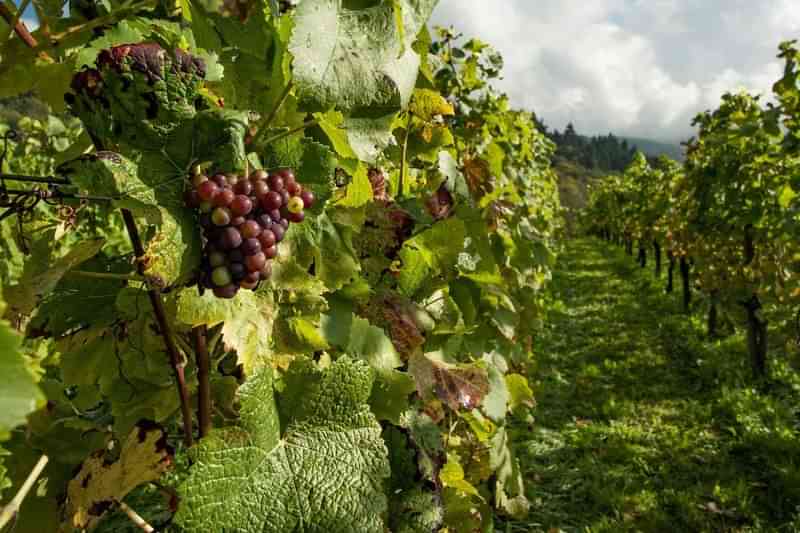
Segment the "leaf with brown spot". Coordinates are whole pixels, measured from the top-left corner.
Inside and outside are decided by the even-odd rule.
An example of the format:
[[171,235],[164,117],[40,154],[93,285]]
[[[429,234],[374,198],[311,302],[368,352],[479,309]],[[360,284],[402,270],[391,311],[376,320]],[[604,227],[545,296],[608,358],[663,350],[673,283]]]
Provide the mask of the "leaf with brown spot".
[[485,194],[491,190],[489,182],[490,178],[490,173],[489,164],[484,160],[480,158],[465,158],[462,169],[468,185],[473,195],[481,195]]
[[107,461],[105,450],[98,450],[85,460],[79,472],[68,484],[63,526],[63,530],[71,532],[73,528],[84,529],[91,529],[97,525],[105,512],[139,485],[156,480],[171,466],[173,450],[166,444],[166,436],[161,427],[156,424],[142,421],[128,435],[117,460]]
[[413,375],[419,392],[423,399],[438,398],[454,411],[474,409],[480,405],[489,390],[488,372],[485,368],[476,364],[452,364],[433,360],[422,354],[416,354],[410,359],[409,372]]

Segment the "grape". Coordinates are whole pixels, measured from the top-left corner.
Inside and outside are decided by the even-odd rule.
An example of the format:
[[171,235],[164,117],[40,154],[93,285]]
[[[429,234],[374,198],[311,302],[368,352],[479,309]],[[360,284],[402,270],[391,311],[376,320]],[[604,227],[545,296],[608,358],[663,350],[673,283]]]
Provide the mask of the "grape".
[[249,197],[244,195],[236,195],[230,205],[231,210],[235,216],[236,215],[245,216],[251,212],[253,205]]
[[229,269],[231,273],[232,279],[237,282],[244,278],[247,273],[247,269],[246,269],[244,264],[239,262],[229,264]]
[[219,237],[218,243],[221,249],[230,250],[239,247],[242,243],[242,237],[238,229],[231,227],[225,227],[222,231]]
[[218,251],[214,251],[208,254],[208,259],[210,266],[214,268],[222,266],[226,263],[226,257],[224,253]]
[[212,199],[219,189],[216,183],[208,179],[196,187],[197,194],[203,202],[208,202]]
[[264,229],[266,229],[270,227],[272,223],[272,218],[267,214],[262,214],[256,219],[260,226]]
[[245,256],[251,256],[260,252],[262,248],[259,240],[255,238],[245,239],[240,248],[240,249]]
[[247,279],[245,279],[240,282],[240,287],[244,289],[250,290],[254,290],[256,289],[258,285],[260,280],[259,280],[252,282],[247,281]]
[[211,276],[212,281],[216,287],[224,287],[232,282],[232,278],[230,270],[224,266],[219,266],[212,271]]
[[270,192],[269,186],[265,182],[261,181],[256,181],[252,188],[252,191],[259,200],[263,202],[263,197]]
[[211,214],[211,220],[215,226],[225,226],[231,223],[231,213],[229,209],[225,207],[217,207]]
[[302,192],[302,188],[297,182],[293,181],[288,183],[287,183],[285,188],[289,195],[294,196],[298,196]]
[[184,194],[184,201],[187,206],[191,208],[198,208],[202,201],[195,190],[187,190]]
[[244,263],[244,254],[238,249],[234,249],[236,250],[231,250],[228,254],[228,260],[232,263]]
[[273,191],[271,191],[265,195],[262,200],[262,206],[266,211],[270,211],[278,209],[283,205],[283,199],[280,193]]
[[266,229],[262,231],[258,238],[261,244],[262,248],[268,248],[275,245],[277,241],[274,233],[270,229]]
[[277,174],[281,177],[282,177],[285,182],[288,182],[288,180],[294,181],[295,180],[295,176],[292,170],[288,168],[283,168],[279,170],[278,169]]
[[216,206],[223,207],[229,207],[234,199],[235,195],[232,190],[228,188],[224,188],[217,191],[212,199],[212,203]]
[[200,210],[199,223],[203,231],[204,248],[197,279],[199,284],[212,290],[218,298],[233,298],[240,288],[255,290],[262,279],[269,279],[272,274],[271,260],[279,255],[278,244],[283,240],[290,222],[301,222],[305,216],[304,210],[314,205],[314,194],[297,182],[291,169],[282,169],[272,174],[259,170],[252,172],[249,177],[218,173],[210,178],[204,175],[191,176],[192,188],[183,194],[186,206]]
[[304,190],[300,196],[303,201],[305,209],[309,209],[313,206],[315,198],[314,193],[309,190]]
[[230,299],[234,297],[238,291],[239,287],[233,284],[231,284],[224,287],[218,287],[213,290],[215,296],[219,298],[226,299]]
[[244,195],[250,195],[253,190],[253,186],[251,182],[246,180],[241,180],[233,187],[233,191],[237,194]]
[[239,227],[242,236],[246,239],[256,238],[262,233],[262,228],[259,223],[255,220],[248,220]]
[[253,255],[247,256],[245,259],[245,265],[249,272],[258,272],[263,269],[266,263],[267,259],[263,252],[260,252]]
[[282,178],[278,175],[270,175],[268,179],[267,178],[267,183],[272,191],[281,192],[284,187],[284,182]]
[[304,207],[304,201],[299,197],[295,196],[290,199],[287,205],[287,210],[291,213],[302,213]]
[[274,235],[276,242],[282,242],[285,232],[285,228],[279,223],[273,223],[270,229]]
[[267,179],[269,174],[265,171],[260,169],[251,173],[250,178],[251,181],[263,181]]

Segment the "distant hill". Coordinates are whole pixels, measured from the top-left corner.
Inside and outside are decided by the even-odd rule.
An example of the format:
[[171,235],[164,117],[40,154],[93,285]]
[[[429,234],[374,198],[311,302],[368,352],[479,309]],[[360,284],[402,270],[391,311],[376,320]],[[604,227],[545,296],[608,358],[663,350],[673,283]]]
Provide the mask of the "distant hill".
[[635,137],[619,137],[626,140],[628,144],[634,146],[648,156],[657,157],[663,154],[674,160],[681,162],[684,160],[683,148],[680,144],[676,143],[675,144],[656,141],[648,139]]

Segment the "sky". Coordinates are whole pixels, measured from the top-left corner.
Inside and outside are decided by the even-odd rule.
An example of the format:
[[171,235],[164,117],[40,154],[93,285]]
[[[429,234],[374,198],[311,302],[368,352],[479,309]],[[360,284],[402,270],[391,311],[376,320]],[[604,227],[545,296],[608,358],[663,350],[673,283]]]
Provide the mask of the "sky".
[[440,0],[431,24],[453,26],[467,37],[476,37],[493,45],[505,58],[504,77],[495,86],[510,96],[514,106],[534,111],[550,127],[561,129],[571,120],[579,133],[636,136],[672,142],[688,138],[693,133],[691,122],[696,113],[716,108],[722,93],[743,89],[768,97],[773,83],[781,76],[782,62],[776,58],[780,41],[800,38],[800,0]]

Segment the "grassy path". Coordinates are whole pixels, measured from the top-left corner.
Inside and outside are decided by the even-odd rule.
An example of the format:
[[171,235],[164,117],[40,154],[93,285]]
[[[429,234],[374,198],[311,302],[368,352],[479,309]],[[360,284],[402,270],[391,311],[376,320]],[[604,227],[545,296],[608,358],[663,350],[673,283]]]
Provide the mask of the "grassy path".
[[756,392],[749,380],[741,336],[713,342],[703,340],[700,318],[691,319],[679,313],[679,294],[664,295],[664,282],[637,267],[633,259],[592,239],[569,242],[554,279],[555,295],[560,301],[548,320],[548,330],[537,349],[537,367],[531,371],[537,397],[536,419],[531,428],[517,428],[518,453],[527,481],[532,513],[525,521],[502,524],[499,531],[589,532],[612,531],[800,531],[800,386],[795,373],[776,370],[776,386],[767,396]]

